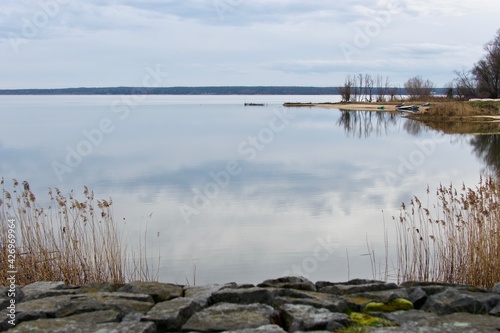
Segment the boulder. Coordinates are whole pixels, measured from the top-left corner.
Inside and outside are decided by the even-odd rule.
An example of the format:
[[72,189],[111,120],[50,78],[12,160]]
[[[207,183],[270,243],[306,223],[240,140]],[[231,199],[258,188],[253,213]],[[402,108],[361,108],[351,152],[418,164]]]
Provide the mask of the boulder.
[[118,290],[119,292],[133,293],[146,294],[150,295],[156,303],[159,302],[167,301],[174,298],[183,296],[183,287],[178,285],[164,283],[154,282],[133,282],[125,285]]
[[169,301],[158,303],[144,316],[142,318],[143,321],[151,321],[155,323],[158,328],[163,331],[179,331],[186,322],[193,314],[202,309],[202,306],[196,301],[191,298],[186,298],[182,297],[180,298],[176,298]]
[[[103,311],[108,310],[115,310],[123,314],[138,312],[146,313],[154,304],[152,298],[148,295],[120,293],[95,293],[91,294],[65,295],[49,297],[23,302],[16,304],[16,319],[18,323],[33,320],[47,318],[60,318],[87,312]],[[0,313],[3,319],[7,317],[4,310]],[[4,321],[2,326],[6,328],[6,322]]]
[[492,292],[495,293],[500,294],[500,282],[499,282],[497,283],[496,283],[492,289]]
[[368,330],[371,333],[393,333],[397,332],[404,333],[419,333],[423,332],[430,333],[489,333],[498,332],[498,328],[500,328],[500,318],[491,316],[477,315],[466,313],[454,313],[454,314],[439,316],[431,316],[425,320],[419,321],[414,325],[405,325],[401,327],[393,328],[376,328]]
[[182,327],[182,331],[187,332],[192,331],[205,332],[228,331],[257,328],[262,326],[276,323],[278,319],[278,315],[272,307],[262,304],[253,304],[247,305],[228,303],[218,303],[193,315]]
[[285,288],[302,290],[311,291],[316,291],[316,287],[314,283],[303,277],[284,277],[276,279],[270,279],[263,282],[257,285],[259,287]]
[[332,331],[332,330],[347,326],[351,323],[348,315],[341,313],[333,313],[326,309],[319,309],[312,306],[306,305],[285,304],[281,306],[281,315],[285,329],[289,332],[319,330],[327,330]]
[[265,325],[257,328],[248,329],[244,329],[231,331],[226,331],[223,333],[285,333],[287,332],[277,325]]
[[454,288],[447,288],[444,292],[430,296],[422,309],[427,311],[431,311],[441,315],[449,314],[457,312],[464,312],[478,314],[486,314],[494,308],[500,301],[500,295],[491,293],[482,293],[478,292],[474,293],[468,292],[461,292]]
[[366,305],[363,312],[391,312],[403,310],[404,311],[413,309],[413,303],[407,300],[402,298],[398,298],[391,301],[387,303],[375,302],[371,302]]
[[203,308],[210,306],[209,301],[212,294],[220,290],[226,286],[216,285],[209,285],[205,286],[200,286],[188,287],[184,289],[184,297],[192,299],[196,302]]
[[237,289],[224,289],[214,292],[211,296],[209,300],[210,304],[222,303],[250,304],[255,303],[260,303],[270,305],[272,305],[273,301],[273,295],[272,290],[267,288],[251,287],[253,288]]
[[413,327],[417,327],[421,323],[439,317],[433,313],[415,310],[409,310],[407,311],[399,311],[379,314],[380,318],[386,319],[397,324],[402,328]]
[[22,301],[28,301],[48,297],[54,296],[75,294],[79,292],[75,287],[67,285],[63,282],[59,282],[39,281],[22,287],[23,297]]
[[386,290],[396,289],[399,287],[394,283],[387,283],[379,281],[373,280],[367,280],[355,279],[357,280],[352,280],[346,283],[340,283],[320,282],[316,283],[316,287],[318,292],[328,293],[338,295],[344,295],[367,292],[381,291]]
[[90,333],[116,332],[125,333],[153,333],[157,332],[156,328],[152,322],[113,323],[96,323],[92,321],[74,321],[69,317],[65,318],[41,319],[22,323],[8,331],[14,333],[31,333],[40,332],[63,333],[81,332]]

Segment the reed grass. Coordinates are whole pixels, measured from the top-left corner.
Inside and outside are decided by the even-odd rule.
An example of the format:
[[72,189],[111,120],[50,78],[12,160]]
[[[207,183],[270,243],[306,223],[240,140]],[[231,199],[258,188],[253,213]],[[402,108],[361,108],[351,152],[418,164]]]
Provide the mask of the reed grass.
[[[470,102],[464,101],[449,101],[432,102],[428,110],[421,114],[421,116],[439,118],[447,118],[452,117],[456,118],[486,115],[500,115],[500,103],[491,101]],[[414,115],[419,116],[419,113]]]
[[[1,178],[2,194],[0,201],[1,248],[0,246],[0,281],[6,281],[7,267],[7,219],[14,219],[16,226],[16,247],[15,260],[17,285],[23,285],[38,281],[63,281],[69,284],[78,285],[100,282],[124,283],[127,279],[127,255],[122,235],[113,217],[112,199],[95,200],[93,191],[84,186],[82,199],[75,198],[72,192],[66,196],[58,189],[49,189],[50,206],[44,208],[38,203],[34,193],[30,189],[29,182],[20,183],[14,179],[12,188],[9,192]],[[139,272],[144,264],[135,256],[131,259],[136,264],[136,268]],[[141,278],[145,280],[149,277],[142,274]]]
[[399,273],[403,281],[413,280],[464,284],[492,288],[495,283],[500,281],[500,187],[497,179],[489,178],[485,180],[481,179],[475,189],[467,188],[463,184],[459,192],[452,184],[448,187],[440,185],[436,192],[437,204],[431,209],[427,203],[425,207],[416,196],[411,200],[409,206],[402,205],[399,218],[395,218],[397,231],[397,252]]

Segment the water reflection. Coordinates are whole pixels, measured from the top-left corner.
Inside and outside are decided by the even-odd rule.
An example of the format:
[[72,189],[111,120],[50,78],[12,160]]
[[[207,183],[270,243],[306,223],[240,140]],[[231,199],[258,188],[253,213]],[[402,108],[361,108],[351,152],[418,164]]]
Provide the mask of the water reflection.
[[500,174],[500,134],[495,134],[493,135],[477,135],[473,137],[470,141],[474,153],[479,159],[485,163],[485,169],[486,173],[493,174]]
[[[273,107],[244,110],[241,103],[202,104],[188,98],[182,105],[161,102],[142,105],[124,122],[116,121],[116,128],[59,184],[51,166],[53,161],[64,161],[67,146],[75,147],[84,137],[81,130],[93,129],[102,117],[113,117],[108,108],[114,99],[105,100],[84,110],[79,108],[95,98],[70,99],[79,109],[60,104],[60,98],[52,97],[37,111],[23,100],[19,100],[17,108],[8,114],[13,126],[0,126],[0,176],[27,180],[43,194],[47,187],[60,186],[64,192],[87,185],[101,198],[111,196],[115,204],[115,216],[126,224],[132,245],[143,220],[154,235],[147,241],[151,248],[161,250],[163,281],[185,281],[195,261],[202,283],[224,283],[230,280],[255,283],[271,277],[277,277],[315,252],[318,238],[331,239],[335,248],[328,260],[307,276],[313,280],[341,280],[346,278],[345,252],[349,248],[351,277],[367,277],[366,238],[377,245],[384,246],[381,209],[387,212],[420,191],[425,191],[425,184],[453,181],[475,183],[481,166],[467,145],[453,142],[457,137],[468,143],[469,136],[447,135],[432,147],[432,153],[422,155],[422,144],[434,140],[436,131],[419,122],[403,118],[397,112],[339,111],[335,109],[290,109],[295,115],[286,129],[276,133],[252,160],[237,150],[240,144],[261,134],[274,116]],[[243,170],[217,192],[198,202],[197,195],[207,193],[207,185],[216,182],[211,175],[220,173],[232,159],[238,161]],[[473,138],[474,152],[481,160],[499,167],[498,138]],[[181,205],[190,205],[200,211],[186,224],[180,210]],[[400,176],[395,184],[387,181],[388,172]],[[47,122],[26,121],[38,115]],[[418,167],[408,166],[407,161],[419,162]],[[25,129],[22,136],[16,134],[19,128]]]

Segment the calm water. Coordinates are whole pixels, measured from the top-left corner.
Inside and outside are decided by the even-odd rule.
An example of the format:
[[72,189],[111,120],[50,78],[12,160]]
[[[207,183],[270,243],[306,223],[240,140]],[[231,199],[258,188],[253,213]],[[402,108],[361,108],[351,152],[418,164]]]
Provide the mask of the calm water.
[[[394,247],[392,215],[397,215],[401,202],[407,202],[414,193],[423,197],[428,184],[432,190],[441,182],[476,184],[481,173],[492,168],[491,152],[499,149],[491,146],[497,136],[445,135],[392,113],[341,112],[337,109],[307,108],[282,108],[281,103],[289,101],[338,101],[336,96],[0,96],[0,177],[27,180],[43,205],[47,187],[58,187],[66,193],[73,189],[80,193],[84,184],[95,191],[98,198],[113,197],[115,218],[123,229],[127,243],[137,243],[139,231],[148,230],[147,244],[149,253],[154,259],[160,254],[160,277],[162,281],[184,283],[192,278],[195,266],[197,284],[229,282],[252,283],[287,274],[299,274],[312,279],[338,281],[356,277],[372,278],[372,270],[367,252],[367,242],[382,262],[384,255],[384,221],[389,237],[389,250],[392,260]],[[265,107],[243,107],[244,102],[267,103]]]

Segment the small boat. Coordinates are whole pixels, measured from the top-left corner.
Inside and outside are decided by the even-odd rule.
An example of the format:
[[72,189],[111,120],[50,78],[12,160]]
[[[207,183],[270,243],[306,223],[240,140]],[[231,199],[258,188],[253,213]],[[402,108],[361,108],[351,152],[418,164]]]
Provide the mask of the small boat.
[[263,103],[244,103],[245,106],[265,106],[265,104]]
[[404,111],[418,112],[419,110],[419,106],[417,105],[410,105],[406,106],[402,105],[397,107],[397,110],[401,112]]

